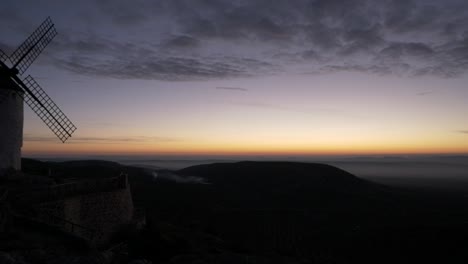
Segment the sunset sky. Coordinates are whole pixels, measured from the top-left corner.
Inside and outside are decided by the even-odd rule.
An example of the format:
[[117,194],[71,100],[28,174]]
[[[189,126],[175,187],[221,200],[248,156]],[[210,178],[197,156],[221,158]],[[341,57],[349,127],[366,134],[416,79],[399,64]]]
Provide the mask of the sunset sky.
[[59,34],[26,73],[32,75],[79,129],[64,145],[26,105],[23,155],[130,155],[203,154],[218,155],[290,155],[468,153],[468,1],[460,0],[367,0],[304,0],[290,1],[252,0],[194,0],[126,1],[122,0],[38,1],[3,0],[0,12],[0,48],[9,55],[48,15],[52,18]]

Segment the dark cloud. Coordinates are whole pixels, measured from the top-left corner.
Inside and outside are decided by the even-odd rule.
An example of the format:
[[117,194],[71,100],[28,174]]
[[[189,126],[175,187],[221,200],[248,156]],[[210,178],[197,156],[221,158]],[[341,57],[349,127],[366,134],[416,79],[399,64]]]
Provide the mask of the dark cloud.
[[421,43],[415,43],[409,42],[411,43],[392,43],[388,46],[380,51],[380,55],[390,58],[397,59],[401,58],[402,56],[406,57],[410,56],[423,57],[428,57],[434,54],[434,50],[425,44]]
[[55,60],[56,65],[61,68],[80,74],[111,77],[121,79],[154,79],[172,81],[198,80],[215,78],[232,77],[244,77],[252,75],[251,68],[268,67],[268,64],[247,59],[240,59],[230,60],[226,58],[222,61],[217,58],[200,58],[166,57],[154,56],[142,57],[132,60],[121,58],[97,60],[93,58],[82,56],[72,56],[67,58],[63,58]]
[[420,92],[415,95],[421,96],[425,96],[434,93],[431,91],[423,91],[425,92]]
[[120,26],[137,26],[141,24],[146,22],[151,17],[151,13],[161,9],[164,1],[151,1],[151,3],[148,1],[138,0],[134,0],[130,2],[123,0],[96,0],[97,9],[101,11],[104,16],[110,18],[112,21]]
[[198,40],[187,36],[179,36],[173,37],[161,45],[143,44],[137,45],[133,43],[93,36],[71,36],[64,34],[53,45],[52,51],[48,53],[51,63],[60,68],[79,74],[98,76],[103,76],[122,79],[152,79],[176,81],[247,76],[251,76],[258,73],[269,73],[275,70],[275,66],[268,62],[253,58],[228,56],[224,54],[203,55],[183,53],[183,50],[190,49],[198,45]]
[[204,0],[196,1],[180,0],[164,1],[85,0],[99,15],[100,20],[110,22],[105,32],[99,25],[88,24],[87,30],[61,33],[51,55],[55,65],[69,71],[90,75],[99,75],[117,78],[135,78],[169,80],[183,80],[260,75],[296,70],[315,73],[343,71],[355,71],[376,74],[394,74],[410,76],[431,75],[445,77],[460,76],[468,71],[468,2],[459,0],[434,1],[424,0],[308,0],[286,1],[254,0]]
[[9,56],[0,48],[0,60],[5,63],[6,63],[7,59],[8,61]]
[[235,91],[247,92],[248,90],[249,89],[238,87],[216,87],[216,89],[220,90]]
[[0,42],[0,53],[2,53],[2,57],[6,56],[7,59],[16,49],[17,48],[13,46],[5,43]]
[[196,39],[192,37],[188,36],[175,36],[167,41],[165,44],[166,47],[170,48],[174,48],[178,47],[183,48],[194,48],[198,46],[199,45],[199,41]]
[[468,134],[468,130],[461,130],[457,132],[460,132],[458,133]]
[[354,29],[344,33],[342,37],[346,40],[346,44],[342,45],[342,50],[338,53],[341,55],[348,55],[353,54],[357,52],[361,52],[365,53],[374,52],[385,45],[386,43],[380,31],[380,26],[374,26],[373,28],[365,29]]
[[431,24],[433,20],[437,18],[437,13],[435,7],[433,6],[424,5],[424,1],[417,1],[393,0],[395,1],[390,1],[391,3],[385,13],[383,22],[386,27],[391,30],[397,32],[409,32],[419,30],[423,27],[427,26]]
[[[24,34],[30,34],[32,31],[31,24],[25,18],[20,15],[22,13],[21,6],[16,3],[10,3],[2,3],[2,8],[0,8],[0,25],[4,25],[4,30],[2,33],[2,38],[0,41],[12,41],[5,37],[14,32],[20,32]],[[12,52],[14,49],[5,49],[4,51],[8,53]],[[12,44],[17,45],[12,43],[7,43],[11,46]],[[19,43],[16,44],[19,45]]]
[[369,65],[349,64],[345,64],[343,65],[327,65],[322,67],[316,72],[314,73],[331,73],[344,71],[355,72],[375,74],[383,75],[384,74],[397,74],[396,70],[390,66],[380,65]]

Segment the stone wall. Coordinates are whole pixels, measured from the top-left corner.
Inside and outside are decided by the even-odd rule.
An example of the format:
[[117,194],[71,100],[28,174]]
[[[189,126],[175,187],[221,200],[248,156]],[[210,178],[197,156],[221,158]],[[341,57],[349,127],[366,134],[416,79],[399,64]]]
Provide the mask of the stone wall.
[[44,188],[40,188],[32,192],[25,193],[18,195],[16,199],[19,201],[23,201],[26,203],[32,203],[36,204],[40,203],[44,203],[52,201],[63,200],[71,197],[95,193],[106,192],[127,188],[128,183],[126,175],[122,175],[118,177],[86,180],[79,180],[77,181],[54,185]]
[[131,223],[133,218],[134,209],[129,185],[125,176],[125,185],[111,190],[83,193],[57,200],[40,203],[36,207],[38,218],[53,225],[57,226],[63,230],[84,238],[96,245],[102,245],[108,243],[112,236],[123,227]]

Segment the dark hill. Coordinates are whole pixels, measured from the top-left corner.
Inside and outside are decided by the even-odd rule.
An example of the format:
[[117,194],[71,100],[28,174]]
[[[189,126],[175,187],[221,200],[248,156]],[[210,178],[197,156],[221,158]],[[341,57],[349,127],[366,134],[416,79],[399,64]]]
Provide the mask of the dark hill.
[[[446,197],[439,197],[408,190],[402,190],[384,186],[360,179],[349,173],[335,167],[323,164],[287,162],[237,162],[194,166],[178,171],[181,175],[201,177],[212,183],[211,192],[206,192],[210,188],[188,195],[200,210],[190,215],[191,219],[198,219],[202,223],[208,223],[205,228],[213,231],[221,237],[233,243],[236,248],[251,250],[258,252],[273,250],[282,254],[315,258],[317,263],[363,263],[362,260],[376,260],[380,263],[393,263],[406,258],[418,262],[425,259],[447,258],[448,252],[452,252],[449,259],[465,259],[466,255],[460,246],[462,237],[467,234],[467,228],[460,228],[462,224],[461,219],[467,219],[462,206],[457,206]],[[202,211],[202,205],[211,202],[211,207],[216,206],[213,211]],[[180,194],[190,194],[185,189]],[[328,258],[325,262],[321,257]]]
[[203,177],[212,183],[220,186],[222,185],[250,187],[273,188],[284,188],[293,186],[299,188],[333,188],[348,187],[368,184],[368,182],[360,179],[347,172],[332,166],[324,164],[291,162],[263,162],[245,161],[234,163],[218,163],[193,166],[177,171],[182,175]]
[[26,158],[22,158],[22,169],[25,173],[45,176],[50,173],[55,180],[64,180],[72,178],[77,179],[94,178],[113,177],[118,176],[121,172],[126,170],[125,167],[115,162],[96,160],[80,160],[74,161],[52,162],[51,161],[45,162]]
[[350,207],[371,207],[376,205],[376,198],[379,204],[384,203],[388,200],[387,193],[387,188],[358,178],[350,173],[326,164],[290,162],[261,162],[245,161],[234,163],[219,163],[194,166],[180,170],[176,173],[184,176],[201,177],[212,184],[219,201],[226,199],[240,206],[278,208],[304,208],[330,206],[339,208]]

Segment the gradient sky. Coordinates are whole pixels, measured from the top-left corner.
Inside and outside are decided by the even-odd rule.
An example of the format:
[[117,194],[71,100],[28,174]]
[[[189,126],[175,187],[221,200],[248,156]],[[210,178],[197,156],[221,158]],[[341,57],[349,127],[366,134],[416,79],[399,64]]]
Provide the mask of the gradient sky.
[[0,12],[0,48],[9,55],[48,15],[52,18],[59,34],[28,70],[75,124],[79,128],[67,143],[62,144],[34,113],[25,107],[24,146],[24,155],[102,154],[348,154],[468,153],[468,2],[460,0],[429,1],[417,0],[307,0],[285,1],[257,0],[192,0],[126,1],[122,0],[38,1],[3,0]]

